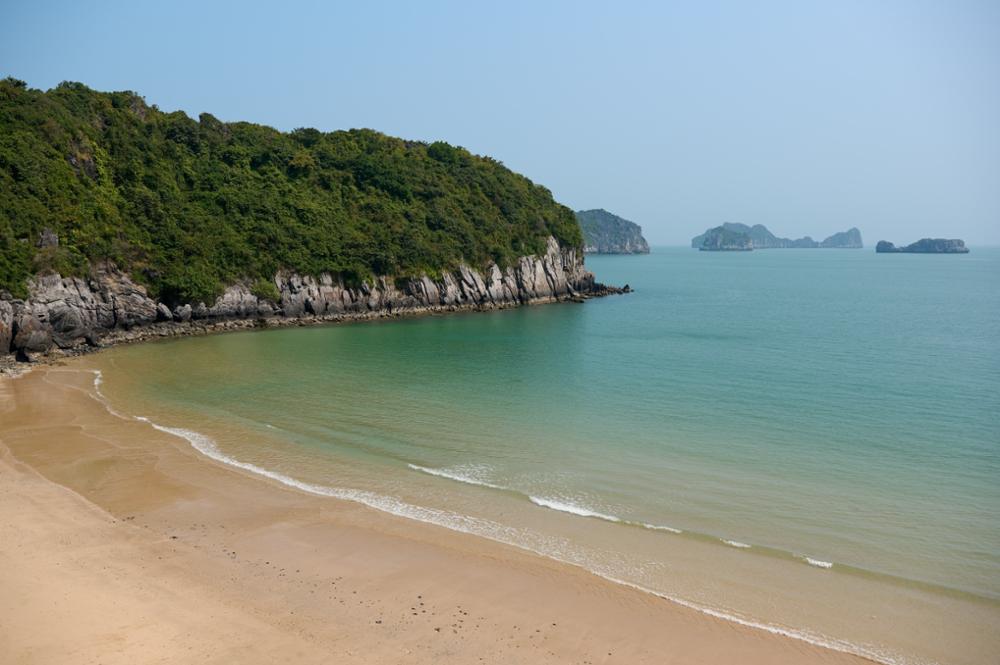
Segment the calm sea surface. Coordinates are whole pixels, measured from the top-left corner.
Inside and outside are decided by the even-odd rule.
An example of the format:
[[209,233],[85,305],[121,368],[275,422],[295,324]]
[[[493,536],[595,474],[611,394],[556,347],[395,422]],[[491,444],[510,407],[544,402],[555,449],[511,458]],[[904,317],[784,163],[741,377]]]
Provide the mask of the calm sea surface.
[[104,373],[101,389],[115,408],[174,430],[204,452],[303,488],[519,545],[712,612],[895,662],[998,662],[1000,625],[1000,249],[976,249],[966,256],[876,255],[872,250],[771,250],[729,254],[663,248],[646,257],[588,257],[587,264],[603,282],[633,285],[635,293],[586,302],[385,322],[242,333],[120,348],[89,360]]

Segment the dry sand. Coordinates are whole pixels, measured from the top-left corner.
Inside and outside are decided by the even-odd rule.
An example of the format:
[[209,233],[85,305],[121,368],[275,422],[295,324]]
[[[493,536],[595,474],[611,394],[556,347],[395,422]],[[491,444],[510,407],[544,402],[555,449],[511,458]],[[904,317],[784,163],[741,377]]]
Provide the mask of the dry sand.
[[512,663],[867,663],[864,659],[728,622],[599,578],[584,571],[476,537],[398,518],[356,504],[307,495],[206,459],[179,439],[140,422],[114,417],[91,395],[93,375],[72,362],[63,367],[39,368],[17,379],[0,379],[0,663],[18,663]]

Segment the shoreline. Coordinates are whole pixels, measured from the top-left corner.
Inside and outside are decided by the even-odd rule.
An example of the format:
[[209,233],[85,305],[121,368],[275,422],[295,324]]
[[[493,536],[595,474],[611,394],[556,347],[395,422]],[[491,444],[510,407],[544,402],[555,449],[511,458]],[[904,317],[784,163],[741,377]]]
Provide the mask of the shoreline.
[[9,293],[0,294],[0,360],[7,354],[30,362],[57,352],[68,356],[93,346],[110,345],[156,337],[181,336],[219,330],[255,327],[265,324],[284,325],[371,319],[465,310],[488,310],[561,301],[581,302],[589,298],[631,292],[628,286],[620,288],[598,283],[587,269],[578,248],[561,246],[553,236],[547,237],[545,253],[520,257],[516,264],[502,269],[493,262],[481,272],[463,263],[433,280],[426,275],[406,279],[383,276],[352,286],[328,272],[315,276],[280,271],[273,276],[271,294],[262,294],[244,280],[227,286],[209,307],[203,302],[171,305],[150,297],[146,289],[112,264],[92,265],[89,278],[63,277],[57,273],[38,274],[28,282],[28,299],[12,299]]
[[[15,379],[0,380],[0,394],[8,404],[9,423],[0,429],[0,440],[13,458],[113,515],[119,524],[143,519],[153,541],[171,544],[197,505],[198,523],[217,522],[216,528],[197,529],[196,550],[210,550],[226,541],[221,561],[230,565],[248,558],[265,561],[299,552],[304,558],[296,570],[326,579],[340,577],[348,570],[364,581],[366,601],[411,617],[410,625],[396,624],[398,643],[430,649],[442,635],[431,628],[448,628],[459,641],[428,660],[464,662],[473,654],[488,654],[508,663],[525,655],[525,662],[662,662],[668,652],[682,662],[696,657],[710,662],[826,662],[862,663],[870,660],[757,628],[746,627],[592,574],[582,569],[503,544],[326,497],[316,497],[206,459],[185,441],[140,421],[115,418],[89,392],[93,370],[70,367],[58,370],[43,367]],[[490,629],[485,613],[474,631],[448,625],[418,630],[410,606],[399,598],[399,585],[426,587],[430,579],[435,592],[445,593],[469,607],[489,598],[490,612],[514,622],[502,629],[500,620]],[[262,574],[259,566],[237,570],[232,578],[248,589],[237,604],[257,607],[274,601],[252,589],[262,575],[284,593],[290,591],[287,573],[274,578]],[[337,641],[350,641],[358,650],[382,643],[376,629],[389,623],[387,617],[358,625],[357,617],[340,619],[355,626]],[[205,571],[219,565],[218,553],[186,552],[192,571]],[[351,541],[351,556],[309,557],[300,550],[332,553],[345,538]],[[322,608],[313,607],[302,615],[303,622],[330,618]],[[533,619],[538,638],[517,632]],[[411,562],[419,552],[419,574],[414,577]],[[563,620],[538,615],[544,606]],[[543,640],[549,644],[547,653],[536,651]],[[170,584],[190,584],[190,579],[174,580]],[[275,620],[272,610],[257,613]],[[288,545],[288,533],[294,533],[294,547]],[[164,576],[139,576],[152,582]],[[60,405],[53,419],[52,404]]]
[[581,304],[590,299],[624,294],[632,291],[602,285],[602,289],[591,293],[564,297],[537,298],[523,302],[471,303],[313,315],[288,316],[276,315],[242,318],[192,319],[188,321],[162,321],[139,326],[129,329],[112,329],[105,333],[94,344],[82,343],[65,349],[56,347],[44,354],[33,354],[23,361],[14,354],[0,355],[0,376],[16,376],[36,366],[50,365],[83,356],[89,355],[120,346],[164,340],[239,332],[297,327],[357,324],[371,322],[461,314],[483,313],[551,304]]

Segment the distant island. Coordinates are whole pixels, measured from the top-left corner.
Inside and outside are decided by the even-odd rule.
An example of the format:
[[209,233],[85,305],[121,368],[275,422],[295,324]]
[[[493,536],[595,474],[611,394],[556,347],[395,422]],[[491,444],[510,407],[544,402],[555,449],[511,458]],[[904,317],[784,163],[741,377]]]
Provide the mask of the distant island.
[[925,238],[904,247],[896,247],[893,243],[886,241],[879,241],[876,246],[876,253],[920,253],[943,254],[960,254],[969,253],[969,249],[965,245],[964,241],[960,239]]
[[698,238],[702,240],[698,247],[699,251],[753,251],[753,242],[747,234],[737,232],[729,229],[724,226],[720,226],[708,230],[707,232]]
[[603,209],[593,209],[593,210],[577,211],[576,216],[584,235],[584,252],[600,254],[648,254],[650,250],[647,242],[642,235],[642,228],[633,222],[617,216]]
[[769,231],[766,226],[758,224],[751,227],[741,223],[724,223],[723,225],[709,229],[704,233],[692,239],[692,247],[709,251],[745,251],[755,249],[790,248],[833,248],[858,249],[864,247],[860,231],[856,228],[834,234],[819,243],[808,236],[799,239],[779,238]]

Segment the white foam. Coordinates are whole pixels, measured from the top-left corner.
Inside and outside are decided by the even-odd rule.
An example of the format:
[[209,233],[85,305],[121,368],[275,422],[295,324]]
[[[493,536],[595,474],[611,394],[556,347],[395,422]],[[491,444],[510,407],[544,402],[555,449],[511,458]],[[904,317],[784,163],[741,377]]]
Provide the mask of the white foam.
[[595,511],[588,508],[569,503],[547,498],[532,496],[528,496],[529,500],[537,505],[559,511],[585,517],[591,517],[617,523],[623,522],[620,518]]
[[743,549],[747,549],[751,548],[751,545],[738,541],[723,539],[719,539],[724,543],[735,548]]
[[103,375],[100,369],[95,369],[90,371],[92,371],[94,375],[93,385],[95,394],[98,401],[100,401],[107,411],[114,416],[126,420],[130,420],[131,418],[117,411],[111,406],[109,401],[100,388],[103,383]]
[[657,525],[646,523],[634,523],[646,529],[669,532],[676,534],[682,534],[683,530],[663,525]]
[[269,470],[251,463],[240,461],[222,452],[211,438],[192,430],[163,426],[146,419],[142,419],[158,430],[185,439],[197,450],[211,459],[270,479],[311,494],[356,502],[391,514],[437,525],[457,531],[485,537],[509,544],[516,544],[520,531],[491,521],[442,510],[412,505],[393,497],[362,490],[339,488],[304,482],[282,473]]
[[458,467],[451,469],[435,469],[409,463],[406,465],[411,469],[435,476],[445,478],[459,482],[501,490],[507,490],[508,488],[485,481],[473,475],[476,471],[482,471],[482,467]]
[[831,562],[816,559],[806,556],[802,556],[803,560],[810,565],[821,568],[825,569],[829,569],[833,567],[833,563]]
[[[602,513],[577,505],[546,498],[528,495],[529,500],[536,505],[579,516],[597,518],[612,522],[630,525],[652,530],[668,532],[678,534],[683,533],[682,530],[667,526],[624,520],[618,517]],[[510,488],[485,481],[480,478],[484,467],[476,466],[457,467],[449,469],[435,469],[408,463],[409,468],[431,475],[469,484],[505,491],[515,491]]]

